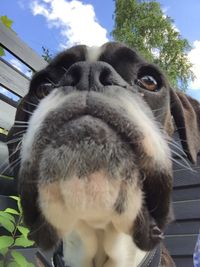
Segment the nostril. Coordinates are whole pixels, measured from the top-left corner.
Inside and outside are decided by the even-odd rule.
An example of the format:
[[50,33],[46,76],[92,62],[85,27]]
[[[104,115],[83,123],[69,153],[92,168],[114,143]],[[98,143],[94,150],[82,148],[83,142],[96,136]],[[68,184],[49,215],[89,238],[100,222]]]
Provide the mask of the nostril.
[[101,72],[99,76],[99,80],[102,85],[105,86],[112,85],[113,83],[112,77],[112,73],[110,69],[108,68],[104,68]]
[[68,80],[67,83],[68,86],[76,86],[80,81],[82,77],[83,70],[82,70],[81,66],[78,66],[77,64],[77,66],[70,69],[67,74],[68,79],[66,80]]

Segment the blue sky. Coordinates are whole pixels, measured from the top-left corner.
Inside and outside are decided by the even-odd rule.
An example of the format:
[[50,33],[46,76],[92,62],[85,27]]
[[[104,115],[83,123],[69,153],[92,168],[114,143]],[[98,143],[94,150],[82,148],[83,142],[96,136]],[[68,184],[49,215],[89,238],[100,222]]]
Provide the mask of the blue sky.
[[[110,31],[112,31],[114,22],[113,20],[114,4],[114,0],[87,0],[83,1],[75,0],[71,1],[67,0],[1,0],[0,7],[0,15],[6,15],[14,21],[12,27],[22,40],[26,42],[30,47],[38,53],[42,55],[42,46],[49,48],[52,54],[56,54],[61,50],[76,43],[84,43],[88,45],[99,45],[111,39]],[[187,93],[200,100],[200,33],[199,29],[200,21],[200,0],[194,0],[186,1],[180,0],[160,0],[164,12],[174,20],[174,25],[183,37],[187,38],[193,48],[188,56],[191,61],[194,65],[193,70],[196,76],[195,82],[191,83]],[[19,69],[28,74],[27,70],[17,61],[8,57],[8,60]]]

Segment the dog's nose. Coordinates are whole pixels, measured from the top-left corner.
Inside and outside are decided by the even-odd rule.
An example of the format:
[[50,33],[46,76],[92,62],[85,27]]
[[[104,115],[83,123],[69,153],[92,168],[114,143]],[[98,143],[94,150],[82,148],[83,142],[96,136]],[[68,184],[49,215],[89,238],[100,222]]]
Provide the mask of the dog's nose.
[[84,62],[77,62],[70,67],[66,73],[62,82],[63,85],[68,86],[72,86],[76,88],[78,90],[91,90],[98,91],[102,88],[106,86],[112,85],[121,86],[126,86],[127,84],[121,77],[114,69],[112,66],[105,62],[96,62],[92,63]]

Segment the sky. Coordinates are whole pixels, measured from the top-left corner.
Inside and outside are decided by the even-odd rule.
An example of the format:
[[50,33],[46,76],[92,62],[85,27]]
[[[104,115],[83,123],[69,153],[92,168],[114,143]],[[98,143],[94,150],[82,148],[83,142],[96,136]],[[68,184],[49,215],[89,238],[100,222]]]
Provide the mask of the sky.
[[[114,24],[113,18],[114,8],[114,0],[35,0],[1,0],[0,5],[0,15],[6,15],[13,20],[12,28],[24,42],[39,54],[42,55],[42,45],[50,50],[51,54],[55,55],[60,51],[75,44],[83,43],[90,46],[102,44],[109,40],[112,40],[111,32]],[[199,28],[200,24],[200,0],[192,0],[188,1],[180,0],[160,0],[161,6],[165,14],[171,17],[174,21],[174,26],[184,38],[188,40],[193,49],[187,54],[189,59],[193,65],[192,69],[196,77],[194,81],[190,83],[187,93],[200,101],[200,32]],[[9,62],[28,76],[31,74],[22,64],[8,55],[6,57]],[[4,89],[0,88],[0,92],[5,91]]]

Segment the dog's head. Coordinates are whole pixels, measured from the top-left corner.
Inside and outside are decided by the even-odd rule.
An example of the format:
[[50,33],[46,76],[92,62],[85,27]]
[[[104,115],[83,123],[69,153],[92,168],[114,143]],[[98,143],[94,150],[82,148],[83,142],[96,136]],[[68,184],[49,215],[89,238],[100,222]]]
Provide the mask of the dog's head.
[[200,125],[200,119],[194,110],[192,104],[199,110],[198,103],[182,94],[177,94],[171,90],[164,76],[158,68],[148,63],[133,50],[123,45],[116,43],[108,43],[99,48],[89,48],[85,46],[77,46],[67,50],[60,54],[43,70],[35,74],[31,82],[29,92],[22,100],[17,110],[15,127],[10,130],[9,138],[16,137],[16,131],[24,131],[21,145],[15,143],[10,146],[10,153],[18,149],[11,157],[11,161],[20,156],[21,160],[20,167],[15,167],[15,175],[18,176],[19,192],[21,196],[25,222],[30,228],[32,237],[41,247],[50,248],[66,233],[71,231],[79,220],[83,220],[95,228],[102,228],[110,222],[120,231],[132,234],[134,240],[139,247],[147,250],[153,247],[159,241],[149,234],[149,228],[152,222],[162,231],[168,221],[170,202],[170,195],[172,188],[172,166],[168,138],[174,131],[173,116],[176,124],[180,131],[183,146],[191,160],[195,161],[200,145],[199,131]]

